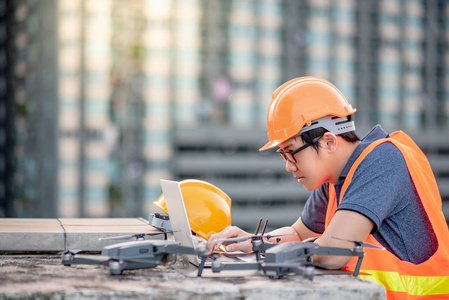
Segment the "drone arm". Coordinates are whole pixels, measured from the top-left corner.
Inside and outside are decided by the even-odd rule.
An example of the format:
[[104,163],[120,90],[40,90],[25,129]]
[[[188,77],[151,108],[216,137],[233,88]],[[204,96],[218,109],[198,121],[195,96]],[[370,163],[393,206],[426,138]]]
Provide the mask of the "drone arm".
[[212,262],[212,266],[211,267],[213,272],[219,272],[223,270],[258,270],[261,268],[261,264],[256,262],[257,263],[236,263],[232,262],[226,263],[216,263]]
[[253,249],[252,247],[253,252],[257,251],[262,252],[264,252],[269,249],[277,245],[278,244],[265,242],[258,245],[253,243]]
[[161,246],[157,246],[157,251],[155,252],[174,253],[192,255],[197,255],[197,252],[193,248],[181,246],[179,245],[163,245]]
[[202,272],[203,272],[206,260],[206,256],[202,257],[202,258],[198,268],[197,277],[201,277],[202,276]]
[[110,257],[109,256],[99,255],[75,255],[71,263],[74,264],[85,264],[96,265],[100,265],[104,263],[110,259]]
[[311,250],[312,255],[313,254],[331,256],[357,256],[357,254],[352,250],[347,248],[331,247],[326,247],[322,246],[324,247],[319,247],[312,249]]
[[[364,252],[361,248],[360,251],[352,250],[347,248],[331,247],[326,247],[322,246],[324,247],[319,247],[311,249],[309,254],[318,255],[318,257],[315,257],[313,261],[317,263],[325,265],[332,266],[330,269],[337,269],[345,266],[348,261],[349,261],[351,257],[356,256],[358,257],[358,266],[354,272],[354,273],[360,268],[359,263],[360,265],[364,255]],[[341,258],[335,258],[335,256],[339,256]],[[357,276],[358,273],[353,276]]]

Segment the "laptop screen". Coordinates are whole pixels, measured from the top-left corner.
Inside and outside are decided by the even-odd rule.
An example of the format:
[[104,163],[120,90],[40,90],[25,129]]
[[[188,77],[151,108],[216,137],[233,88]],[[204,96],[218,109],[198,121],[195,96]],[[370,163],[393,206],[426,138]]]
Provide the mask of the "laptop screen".
[[[179,183],[180,182],[161,179],[161,185],[165,200],[174,236],[176,242],[180,242],[181,246],[196,248],[193,240],[190,226],[182,195]],[[189,262],[197,266],[199,265],[199,261],[197,255],[187,255]]]

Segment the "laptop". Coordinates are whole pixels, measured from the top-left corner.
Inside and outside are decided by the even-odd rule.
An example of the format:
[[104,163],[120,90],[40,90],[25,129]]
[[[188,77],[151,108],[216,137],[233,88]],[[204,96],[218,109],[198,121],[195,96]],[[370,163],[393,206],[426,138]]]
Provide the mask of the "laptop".
[[[179,242],[181,246],[183,246],[195,249],[196,244],[192,233],[182,195],[179,182],[169,180],[161,179],[161,185],[169,215],[175,241]],[[190,263],[196,266],[199,266],[201,258],[196,255],[186,255]],[[232,257],[224,256],[225,261],[240,262],[246,261],[247,260],[237,257]],[[208,259],[205,263],[206,267],[210,266],[210,262]]]

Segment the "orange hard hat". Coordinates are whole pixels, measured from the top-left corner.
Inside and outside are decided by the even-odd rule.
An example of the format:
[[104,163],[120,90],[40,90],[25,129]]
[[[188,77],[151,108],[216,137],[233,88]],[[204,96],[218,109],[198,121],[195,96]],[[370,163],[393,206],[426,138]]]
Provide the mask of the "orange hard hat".
[[[195,234],[202,237],[207,240],[211,234],[220,232],[232,224],[231,213],[231,199],[219,188],[205,181],[193,179],[188,179],[179,182],[191,229]],[[162,193],[161,196],[153,203],[165,212],[168,213],[164,196]]]
[[343,95],[336,87],[326,80],[314,77],[301,77],[289,81],[280,86],[272,95],[272,100],[269,107],[267,117],[267,133],[269,142],[259,149],[260,152],[277,146],[287,140],[298,134],[305,124],[310,125],[312,121],[327,116],[345,117],[352,114],[356,111],[347,101]]

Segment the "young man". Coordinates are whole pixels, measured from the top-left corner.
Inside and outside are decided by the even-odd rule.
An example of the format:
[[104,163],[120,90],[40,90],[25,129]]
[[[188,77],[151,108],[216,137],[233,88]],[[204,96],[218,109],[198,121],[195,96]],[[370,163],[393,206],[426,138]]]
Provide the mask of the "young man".
[[[352,115],[355,111],[338,89],[326,80],[312,77],[301,77],[285,83],[275,91],[268,111],[267,124],[269,142],[259,150],[263,151],[277,146],[279,155],[286,163],[285,168],[308,190],[313,191],[302,214],[292,226],[278,229],[269,234],[292,234],[282,238],[282,242],[312,240],[319,245],[352,248],[354,243],[345,241],[366,241],[385,248],[385,251],[364,248],[366,253],[361,270],[372,275],[366,279],[373,279],[386,287],[388,297],[401,299],[418,296],[449,296],[449,231],[441,209],[441,198],[432,172],[425,156],[408,136],[402,132],[388,134],[378,125],[360,140],[356,134]],[[220,246],[219,239],[251,235],[239,228],[231,226],[209,238],[207,246],[210,252]],[[315,256],[313,260],[323,264],[354,267],[348,256]],[[226,251],[251,251],[251,241],[226,244]]]

